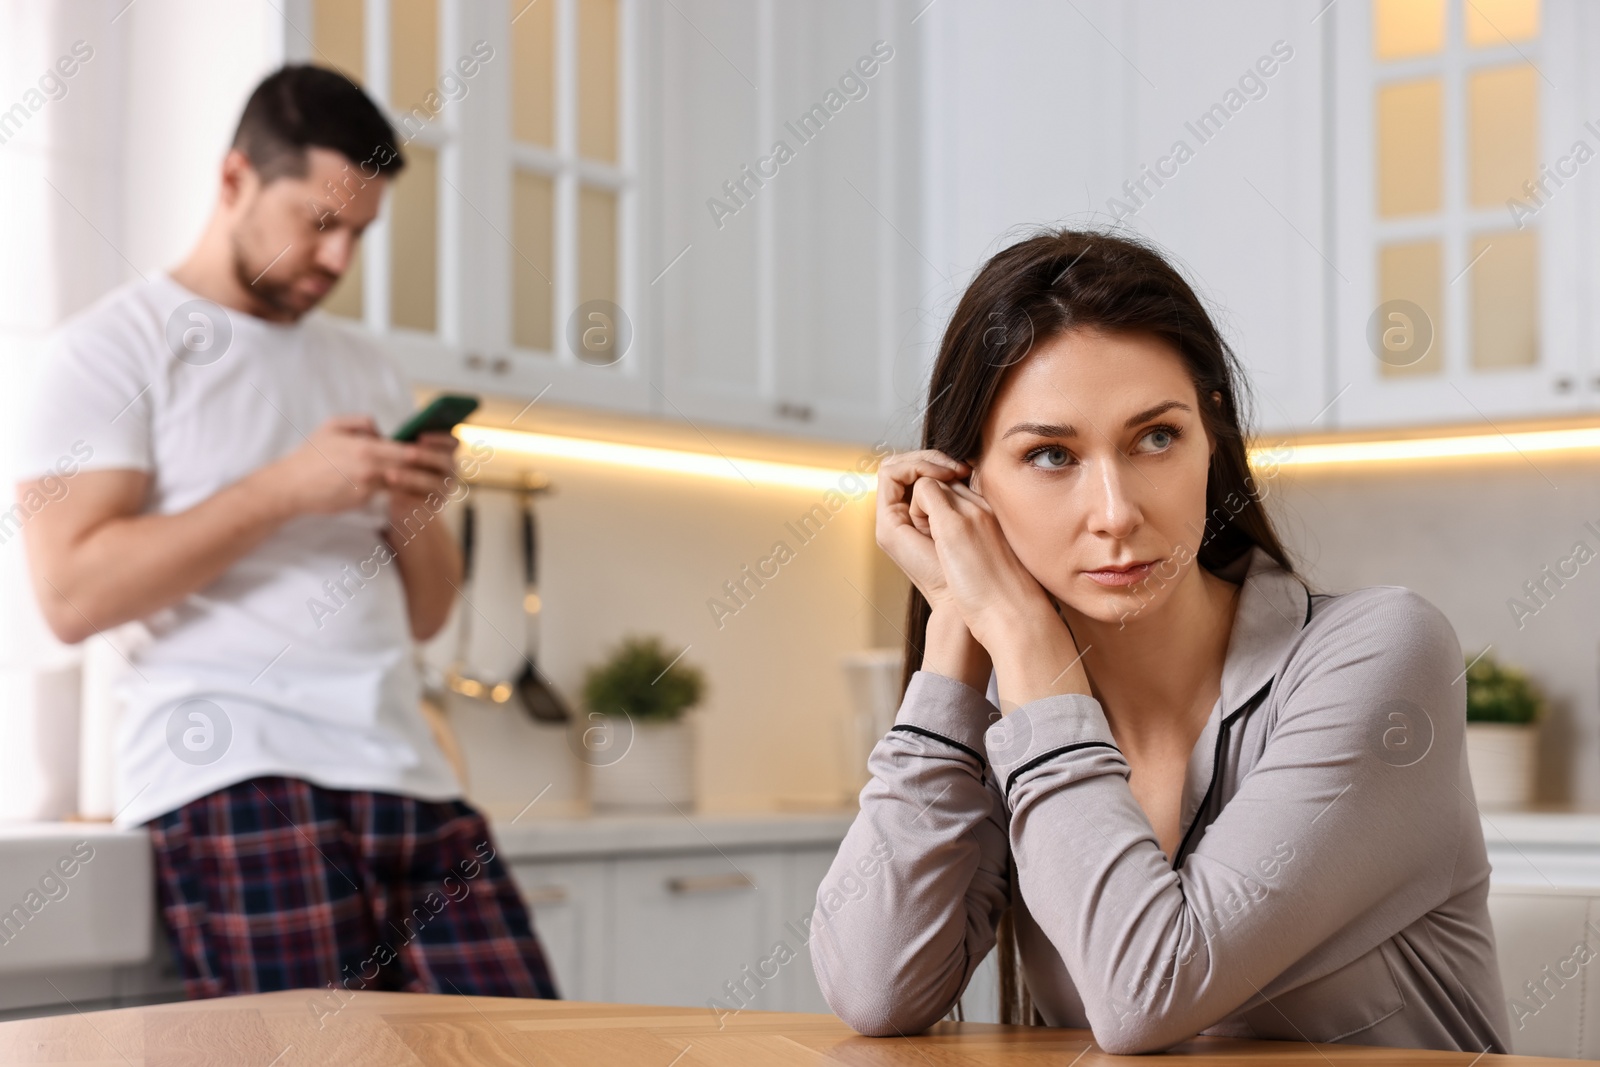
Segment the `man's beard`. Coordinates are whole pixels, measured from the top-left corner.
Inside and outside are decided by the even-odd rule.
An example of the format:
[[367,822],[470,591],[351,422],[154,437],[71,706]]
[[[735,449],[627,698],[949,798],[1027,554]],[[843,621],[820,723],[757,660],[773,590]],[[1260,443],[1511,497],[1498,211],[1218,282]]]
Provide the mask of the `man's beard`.
[[284,316],[297,319],[312,309],[317,301],[306,305],[304,298],[294,293],[294,278],[287,281],[274,281],[266,276],[275,260],[253,261],[237,231],[232,235],[233,270],[240,285],[268,307]]

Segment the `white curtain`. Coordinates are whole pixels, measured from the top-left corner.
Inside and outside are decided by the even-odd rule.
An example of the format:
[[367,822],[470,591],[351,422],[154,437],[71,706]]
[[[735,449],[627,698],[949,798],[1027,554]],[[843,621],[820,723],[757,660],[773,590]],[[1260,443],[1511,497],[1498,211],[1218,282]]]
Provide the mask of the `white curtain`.
[[[21,0],[0,4],[0,210],[0,378],[14,404],[0,432],[0,508],[11,505],[17,431],[49,331],[117,286],[172,265],[196,237],[214,198],[217,168],[249,89],[284,56],[284,18],[269,0]],[[106,685],[121,661],[118,653],[99,637],[73,649],[56,643],[41,622],[29,583],[20,534],[0,539],[0,821],[110,815],[107,782],[110,720],[104,704]],[[80,678],[89,676],[94,690],[84,695]],[[79,724],[85,695],[92,714]],[[89,771],[80,783],[79,759]]]

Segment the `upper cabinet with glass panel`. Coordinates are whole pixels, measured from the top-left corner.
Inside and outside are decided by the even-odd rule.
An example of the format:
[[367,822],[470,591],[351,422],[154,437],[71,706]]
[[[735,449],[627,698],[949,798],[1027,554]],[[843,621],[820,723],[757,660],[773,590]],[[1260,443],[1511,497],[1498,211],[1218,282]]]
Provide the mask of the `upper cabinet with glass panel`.
[[[486,391],[535,393],[554,377],[563,378],[570,400],[637,407],[645,387],[641,356],[630,360],[620,346],[642,318],[636,300],[638,154],[628,88],[638,81],[632,26],[641,18],[638,0],[285,0],[291,57],[337,68],[365,87],[388,111],[407,163],[391,188],[385,211],[325,307],[389,335],[416,376]],[[618,400],[618,381],[632,378],[630,399]]]
[[[1410,301],[1432,320],[1432,346],[1422,358],[1379,360],[1385,376],[1439,375],[1446,372],[1448,353],[1463,352],[1474,369],[1535,365],[1539,359],[1537,229],[1507,229],[1506,202],[1524,194],[1535,173],[1539,122],[1538,75],[1526,51],[1539,33],[1539,0],[1374,0],[1372,46],[1375,59],[1375,139],[1378,290],[1381,302]],[[1466,303],[1466,314],[1447,305],[1459,298]]]
[[[629,295],[622,274],[629,244],[622,220],[635,186],[623,131],[623,4],[618,0],[513,0],[508,11],[512,64],[509,118],[513,247],[509,275],[512,282],[512,342],[516,349],[608,367],[616,361],[614,344]],[[575,331],[567,328],[574,315],[581,321]],[[571,336],[581,339],[575,350]]]
[[440,189],[442,155],[451,151],[450,122],[442,119],[441,75],[448,69],[440,56],[441,14],[438,0],[312,0],[308,60],[338,69],[366,88],[387,109],[407,164],[395,179],[383,221],[367,233],[351,265],[324,305],[329,312],[363,321],[377,329],[398,328],[432,336],[441,332],[440,295],[441,278]]
[[[1543,202],[1539,168],[1559,47],[1549,40],[1551,11],[1536,0],[1373,0],[1344,12],[1339,49],[1349,49],[1339,67],[1334,99],[1338,150],[1333,162],[1342,187],[1334,228],[1342,242],[1340,376],[1353,387],[1339,414],[1342,422],[1388,423],[1481,417],[1489,410],[1533,414],[1562,407],[1561,395],[1572,388],[1573,338],[1566,333],[1553,353],[1548,288],[1552,216],[1517,210],[1518,202]],[[1368,110],[1350,106],[1365,96]]]
[[[315,62],[338,69],[359,84],[365,81],[365,18],[363,0],[317,0],[312,10],[313,16],[311,39]],[[360,321],[365,317],[363,257],[359,246],[345,274],[326,299],[323,306],[328,312]]]

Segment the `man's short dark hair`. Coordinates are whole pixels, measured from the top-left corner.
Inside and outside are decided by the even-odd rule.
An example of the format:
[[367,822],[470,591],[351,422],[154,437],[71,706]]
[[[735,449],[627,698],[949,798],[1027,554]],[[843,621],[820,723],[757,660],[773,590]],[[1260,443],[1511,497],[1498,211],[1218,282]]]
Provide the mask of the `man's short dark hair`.
[[271,74],[254,90],[242,114],[232,145],[246,156],[264,184],[281,177],[304,177],[309,169],[307,150],[313,146],[337,151],[363,170],[365,178],[380,174],[392,176],[403,168],[405,162],[395,142],[395,131],[373,100],[346,76],[331,69],[310,65],[288,65]]

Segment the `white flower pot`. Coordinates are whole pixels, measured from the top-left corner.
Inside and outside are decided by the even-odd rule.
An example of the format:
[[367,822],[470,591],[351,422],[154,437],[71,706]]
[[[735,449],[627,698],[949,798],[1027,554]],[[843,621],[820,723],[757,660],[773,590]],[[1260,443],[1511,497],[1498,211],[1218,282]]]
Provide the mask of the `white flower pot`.
[[[695,805],[695,745],[692,719],[686,717],[674,722],[635,722],[617,727],[619,738],[626,746],[621,753],[612,752],[603,758],[587,760],[590,802],[594,811],[691,811]],[[621,737],[631,726],[631,737]]]
[[1515,810],[1529,808],[1533,803],[1536,781],[1538,731],[1536,726],[1504,723],[1468,723],[1466,727],[1467,758],[1477,804],[1481,810]]

